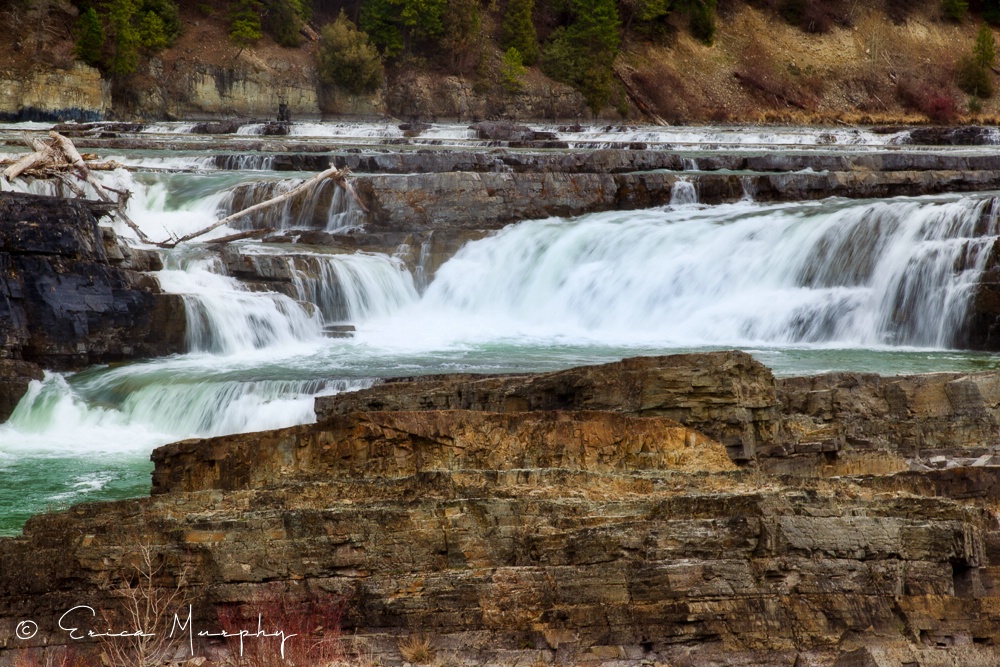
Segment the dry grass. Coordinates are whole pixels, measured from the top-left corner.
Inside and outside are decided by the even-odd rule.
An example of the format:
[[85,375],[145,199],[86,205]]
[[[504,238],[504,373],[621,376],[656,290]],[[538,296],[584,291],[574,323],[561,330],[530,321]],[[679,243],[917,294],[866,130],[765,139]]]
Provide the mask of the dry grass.
[[404,640],[401,640],[398,645],[400,653],[404,660],[411,663],[423,665],[431,663],[435,657],[435,652],[428,637],[421,635],[411,635]]

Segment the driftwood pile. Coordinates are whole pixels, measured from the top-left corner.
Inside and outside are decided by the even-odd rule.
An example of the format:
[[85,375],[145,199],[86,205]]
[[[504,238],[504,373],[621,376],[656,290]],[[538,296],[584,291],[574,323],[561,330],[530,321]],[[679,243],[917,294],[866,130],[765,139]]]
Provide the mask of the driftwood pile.
[[28,177],[54,180],[60,183],[77,197],[86,198],[85,193],[77,181],[89,184],[100,200],[113,205],[111,214],[124,222],[135,231],[142,242],[151,241],[124,211],[130,194],[126,191],[120,191],[101,184],[93,175],[93,171],[104,171],[118,169],[121,165],[113,161],[98,162],[93,155],[83,156],[69,139],[52,130],[50,134],[51,141],[47,143],[38,138],[28,137],[24,140],[32,152],[13,161],[1,174],[9,183],[18,178]]
[[[98,161],[94,155],[81,155],[71,140],[52,130],[49,143],[33,137],[26,137],[25,142],[34,151],[13,161],[0,162],[0,167],[7,166],[0,175],[9,182],[22,178],[46,179],[57,181],[78,198],[87,199],[85,191],[76,181],[89,184],[100,200],[111,205],[111,214],[122,221],[135,231],[141,241],[167,248],[195,239],[211,231],[254,213],[283,203],[312,189],[327,179],[332,179],[349,194],[362,209],[367,211],[346,178],[350,171],[330,168],[289,191],[218,220],[209,226],[178,239],[157,243],[153,242],[128,216],[125,211],[130,192],[118,190],[102,184],[93,176],[93,171],[108,171],[125,167],[114,161]],[[272,230],[263,229],[244,232],[222,239],[215,239],[219,242],[262,235]]]

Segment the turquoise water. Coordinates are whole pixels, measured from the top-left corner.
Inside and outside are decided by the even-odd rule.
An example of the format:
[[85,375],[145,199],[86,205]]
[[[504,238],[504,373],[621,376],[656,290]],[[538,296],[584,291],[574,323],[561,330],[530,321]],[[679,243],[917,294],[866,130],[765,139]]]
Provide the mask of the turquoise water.
[[[247,261],[279,255],[296,278],[297,296],[245,290],[209,252],[197,247],[169,252],[160,280],[165,290],[186,296],[191,354],[47,377],[34,385],[8,424],[0,426],[0,536],[17,534],[29,515],[78,503],[136,496],[149,492],[150,452],[157,446],[182,439],[278,428],[313,421],[314,397],[369,386],[379,378],[450,372],[520,372],[553,370],[634,356],[730,349],[745,349],[780,376],[847,370],[885,374],[988,370],[1000,367],[1000,355],[953,351],[977,277],[998,234],[990,196],[978,195],[868,201],[829,201],[773,205],[681,206],[524,222],[468,245],[441,268],[424,291],[399,261],[384,255],[329,256],[312,249],[297,258],[283,257],[289,246],[243,245]],[[151,168],[205,170],[206,160],[197,156],[153,158],[141,155],[129,159],[149,162],[150,172],[116,172],[102,176],[134,192],[129,214],[154,238],[184,234],[214,221],[230,188],[244,182],[303,176],[262,172],[165,173]],[[358,330],[352,339],[326,339],[324,325],[347,318]],[[785,140],[805,142],[809,133],[790,133]],[[614,140],[595,132],[592,141]],[[858,147],[872,137],[857,135]]]

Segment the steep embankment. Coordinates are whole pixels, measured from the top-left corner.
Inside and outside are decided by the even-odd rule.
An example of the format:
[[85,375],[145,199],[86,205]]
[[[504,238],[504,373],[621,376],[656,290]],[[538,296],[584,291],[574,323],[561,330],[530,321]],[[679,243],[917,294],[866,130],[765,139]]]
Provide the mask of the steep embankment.
[[[642,37],[625,25],[623,48],[616,62],[616,75],[631,87],[632,104],[605,107],[597,116],[608,119],[649,122],[640,105],[669,122],[739,122],[851,123],[948,121],[992,118],[1000,114],[996,98],[974,102],[955,85],[957,60],[972,51],[979,19],[973,16],[958,24],[943,20],[937,2],[909,8],[905,16],[890,16],[881,3],[843,3],[819,25],[791,25],[768,3],[721,2],[714,45],[708,46],[694,39],[680,15],[656,38]],[[288,104],[293,118],[384,116],[461,121],[500,117],[562,120],[594,117],[578,91],[545,77],[537,67],[528,68],[521,92],[511,92],[501,84],[495,40],[503,8],[486,10],[483,26],[484,66],[458,74],[430,60],[412,59],[389,67],[385,84],[373,95],[348,95],[318,81],[315,32],[297,48],[281,48],[268,37],[243,51],[228,41],[225,11],[204,15],[194,3],[180,3],[183,30],[174,45],[143,61],[137,74],[113,83],[72,60],[71,20],[52,25],[36,50],[19,42],[0,45],[0,115],[6,119],[52,117],[87,119],[113,116],[152,119],[176,119],[227,116],[269,118],[276,114],[279,102]]]

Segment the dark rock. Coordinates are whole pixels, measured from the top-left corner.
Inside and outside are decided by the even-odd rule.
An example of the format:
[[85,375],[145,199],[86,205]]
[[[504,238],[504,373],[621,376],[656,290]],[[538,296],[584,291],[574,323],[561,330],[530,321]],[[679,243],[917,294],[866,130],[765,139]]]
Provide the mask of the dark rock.
[[906,143],[916,145],[925,145],[940,146],[944,145],[965,146],[991,145],[995,143],[996,132],[992,129],[980,126],[962,126],[960,127],[937,127],[915,128],[911,129]]
[[10,193],[0,194],[0,345],[2,356],[32,361],[51,368],[77,368],[91,364],[175,353],[186,349],[183,301],[178,296],[161,294],[132,267],[154,266],[151,256],[119,246],[97,222],[88,205],[79,201]]
[[236,134],[240,128],[247,123],[243,121],[219,121],[217,122],[204,122],[193,125],[189,132],[193,134]]
[[260,134],[264,136],[284,136],[290,134],[290,123],[286,122],[270,122],[263,125],[261,129]]
[[535,140],[537,133],[528,126],[520,125],[507,121],[483,121],[469,126],[471,130],[475,130],[479,139],[490,141],[530,141]]
[[33,380],[41,380],[43,376],[41,368],[33,363],[8,359],[0,359],[0,423],[7,421],[10,417],[18,403],[27,391],[29,383]]

